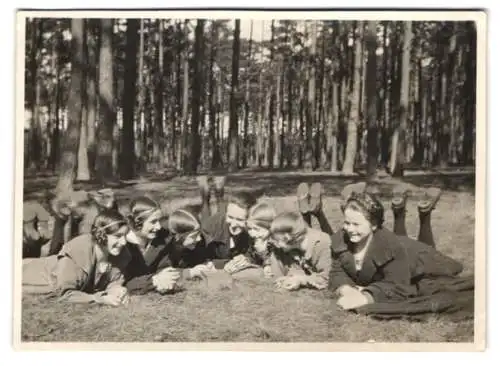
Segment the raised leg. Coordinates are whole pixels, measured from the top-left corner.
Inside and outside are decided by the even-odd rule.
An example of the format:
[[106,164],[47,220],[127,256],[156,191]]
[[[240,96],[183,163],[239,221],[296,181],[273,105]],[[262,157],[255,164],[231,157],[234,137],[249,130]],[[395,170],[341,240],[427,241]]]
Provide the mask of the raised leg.
[[222,213],[225,209],[225,205],[226,203],[224,199],[224,194],[226,178],[225,176],[218,176],[214,177],[214,190],[216,201],[217,211]]
[[200,213],[201,217],[208,217],[211,215],[210,204],[210,189],[207,176],[201,176],[197,177],[197,183],[199,188],[202,204]]
[[431,222],[431,213],[434,209],[441,195],[441,190],[438,188],[430,188],[426,193],[423,199],[420,200],[418,204],[418,209],[420,221],[420,227],[419,231],[418,240],[424,243],[433,247],[436,247],[432,231]]
[[393,229],[394,233],[400,236],[408,236],[405,224],[406,216],[406,204],[408,193],[407,189],[403,187],[397,186],[393,189],[392,196],[391,207],[393,212],[394,218],[394,227]]

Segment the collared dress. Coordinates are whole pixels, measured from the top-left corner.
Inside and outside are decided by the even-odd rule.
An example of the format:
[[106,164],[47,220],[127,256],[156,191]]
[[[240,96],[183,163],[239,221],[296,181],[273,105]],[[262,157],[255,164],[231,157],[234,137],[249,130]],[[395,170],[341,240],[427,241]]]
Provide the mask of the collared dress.
[[70,302],[89,303],[95,302],[92,294],[103,291],[111,287],[123,285],[125,279],[124,271],[130,259],[129,254],[124,248],[117,257],[110,256],[108,265],[100,266],[97,259],[96,247],[89,233],[76,237],[65,244],[57,255],[38,258],[23,258],[22,281],[23,294],[51,294],[57,296],[62,300]]

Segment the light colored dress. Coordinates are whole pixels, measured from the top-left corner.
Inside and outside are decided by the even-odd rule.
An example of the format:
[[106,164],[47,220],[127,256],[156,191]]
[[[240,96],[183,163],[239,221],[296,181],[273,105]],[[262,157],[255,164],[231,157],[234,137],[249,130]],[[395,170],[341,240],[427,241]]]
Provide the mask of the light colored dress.
[[123,271],[130,259],[130,255],[125,248],[118,257],[110,257],[108,265],[98,265],[95,245],[89,233],[77,237],[66,243],[58,254],[46,257],[36,258],[23,258],[23,271],[22,276],[23,293],[40,294],[53,294],[66,301],[87,303],[94,302],[93,294],[107,289],[114,286],[121,286],[125,280]]

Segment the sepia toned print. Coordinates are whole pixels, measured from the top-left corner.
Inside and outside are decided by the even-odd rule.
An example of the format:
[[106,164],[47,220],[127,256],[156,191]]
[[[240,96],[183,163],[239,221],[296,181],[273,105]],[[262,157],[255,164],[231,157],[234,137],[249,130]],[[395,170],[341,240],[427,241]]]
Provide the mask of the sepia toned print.
[[447,351],[457,342],[476,350],[484,347],[484,236],[485,26],[484,12],[329,12],[277,13],[248,11],[18,12],[18,30],[17,119],[18,154],[16,194],[16,306],[14,316],[14,342],[22,349],[57,347],[124,347],[131,342],[143,344],[137,349],[223,349],[287,349],[357,350],[429,347]]

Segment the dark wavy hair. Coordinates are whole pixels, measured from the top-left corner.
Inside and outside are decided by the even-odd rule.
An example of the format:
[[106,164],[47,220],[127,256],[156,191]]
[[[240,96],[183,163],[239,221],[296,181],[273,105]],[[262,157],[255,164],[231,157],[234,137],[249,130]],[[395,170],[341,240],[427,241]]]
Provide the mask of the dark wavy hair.
[[91,229],[91,234],[92,238],[98,245],[102,246],[106,245],[107,239],[107,235],[112,235],[117,232],[122,228],[127,225],[127,221],[124,216],[117,211],[112,209],[104,209],[97,215],[93,222]]
[[361,212],[370,223],[378,228],[381,228],[384,222],[384,207],[375,195],[367,192],[359,193],[353,192],[346,201],[342,209],[343,213],[344,211],[349,208],[355,211]]

